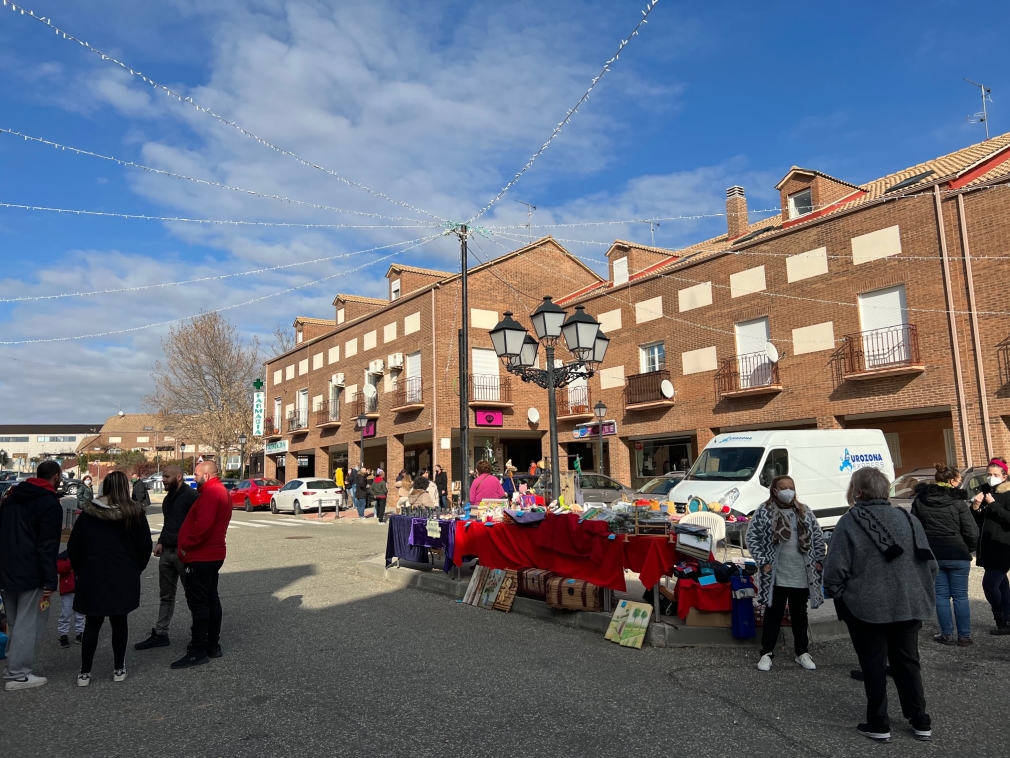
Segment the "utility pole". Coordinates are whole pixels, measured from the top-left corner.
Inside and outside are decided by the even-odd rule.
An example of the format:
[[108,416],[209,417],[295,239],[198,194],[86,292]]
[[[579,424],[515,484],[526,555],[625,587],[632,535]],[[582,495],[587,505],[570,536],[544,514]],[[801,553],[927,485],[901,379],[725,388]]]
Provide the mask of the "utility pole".
[[464,223],[457,231],[461,244],[461,299],[462,315],[459,342],[459,361],[460,377],[459,384],[460,406],[460,437],[461,453],[460,457],[461,479],[460,505],[467,503],[469,491],[470,451],[469,428],[469,400],[468,395],[469,373],[468,362],[469,354],[468,339],[469,319],[468,296],[468,254],[467,241],[468,229]]

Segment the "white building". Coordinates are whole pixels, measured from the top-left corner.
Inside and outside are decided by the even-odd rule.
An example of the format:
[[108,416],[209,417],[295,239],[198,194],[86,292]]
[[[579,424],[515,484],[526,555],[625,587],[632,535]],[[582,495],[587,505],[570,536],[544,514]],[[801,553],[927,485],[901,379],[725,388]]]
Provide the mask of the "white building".
[[60,459],[76,457],[78,444],[88,436],[95,434],[101,429],[102,423],[92,424],[16,424],[0,425],[0,462],[6,458],[7,462],[2,468],[20,471],[29,471],[34,469],[39,461],[46,459]]

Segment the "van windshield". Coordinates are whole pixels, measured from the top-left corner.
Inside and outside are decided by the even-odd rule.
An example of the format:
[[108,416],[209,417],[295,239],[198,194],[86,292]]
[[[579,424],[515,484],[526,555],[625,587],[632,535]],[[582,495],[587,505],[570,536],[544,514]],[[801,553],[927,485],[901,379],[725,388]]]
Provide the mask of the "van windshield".
[[705,448],[691,469],[686,478],[690,480],[740,481],[749,480],[755,473],[764,453],[764,447],[721,447],[717,448]]

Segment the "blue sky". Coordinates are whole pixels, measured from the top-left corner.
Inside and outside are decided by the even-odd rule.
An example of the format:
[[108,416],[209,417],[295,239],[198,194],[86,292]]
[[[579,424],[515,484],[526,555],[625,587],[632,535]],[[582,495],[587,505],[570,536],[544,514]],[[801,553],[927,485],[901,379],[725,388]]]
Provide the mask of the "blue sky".
[[[1010,22],[1010,5],[994,2],[847,3],[661,3],[570,124],[516,186],[480,222],[489,226],[525,223],[521,200],[538,205],[534,223],[577,222],[722,212],[726,186],[744,184],[751,209],[776,206],[775,182],[794,164],[811,167],[860,183],[981,140],[983,129],[964,120],[979,107],[978,95],[962,76],[991,85],[990,132],[1010,131],[1009,86],[1001,32]],[[252,0],[62,3],[40,0],[26,5],[87,42],[244,127],[333,171],[445,219],[463,221],[489,200],[541,144],[639,19],[644,2],[440,4]],[[57,293],[137,287],[324,258],[328,261],[224,280],[87,297],[0,304],[0,341],[43,340],[141,327],[263,297],[267,299],[226,312],[248,334],[268,342],[272,328],[299,315],[330,316],[334,292],[385,295],[384,272],[392,260],[456,270],[457,243],[447,237],[389,259],[390,252],[348,253],[426,236],[428,228],[327,229],[205,226],[0,209],[1,297],[38,297]],[[388,216],[429,219],[304,166],[163,95],[38,23],[8,10],[0,10],[0,95],[5,105],[0,127],[181,174],[315,203]],[[307,208],[158,176],[4,135],[0,135],[0,202],[119,213],[293,223],[418,224]],[[62,342],[0,346],[0,401],[9,421],[98,421],[118,410],[139,411],[167,325],[117,335]],[[614,237],[650,241],[648,224],[554,230],[575,254],[598,259]],[[662,222],[655,243],[672,249],[721,232],[724,219]],[[516,245],[515,238],[500,234],[475,250],[492,256]],[[281,295],[266,297],[335,274],[343,275]]]

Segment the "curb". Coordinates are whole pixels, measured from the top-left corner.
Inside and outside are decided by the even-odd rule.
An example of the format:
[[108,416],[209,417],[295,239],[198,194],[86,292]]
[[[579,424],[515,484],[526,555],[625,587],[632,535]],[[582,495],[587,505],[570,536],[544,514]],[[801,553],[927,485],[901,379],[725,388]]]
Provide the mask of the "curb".
[[[469,581],[452,580],[439,571],[393,566],[386,569],[384,555],[357,563],[356,571],[360,575],[400,587],[417,589],[447,596],[455,600],[463,599]],[[675,626],[670,624],[652,622],[649,626],[645,644],[656,648],[721,647],[754,648],[755,640],[740,640],[733,638],[730,629],[692,626]],[[612,613],[571,611],[549,608],[544,601],[516,596],[511,612],[567,626],[602,634],[608,629]],[[812,643],[847,638],[847,627],[835,617],[833,607],[829,613],[821,613],[820,608],[815,614],[824,616],[823,620],[811,616],[808,635]],[[792,646],[793,639],[790,627],[783,627],[779,646]]]

